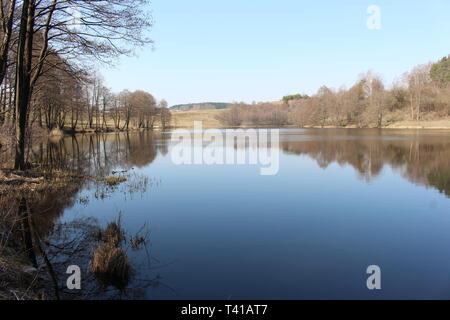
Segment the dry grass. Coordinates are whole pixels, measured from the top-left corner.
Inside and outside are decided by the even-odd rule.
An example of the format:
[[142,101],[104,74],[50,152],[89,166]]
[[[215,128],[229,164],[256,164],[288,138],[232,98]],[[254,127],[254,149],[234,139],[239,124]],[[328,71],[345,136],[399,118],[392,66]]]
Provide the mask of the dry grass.
[[104,242],[94,252],[91,266],[91,270],[104,285],[112,285],[118,288],[124,288],[128,283],[131,276],[132,268],[125,250],[120,247],[120,245],[125,239],[125,233],[121,226],[120,217],[117,221],[109,223],[105,229],[101,231],[101,240]]
[[194,121],[202,121],[203,124],[203,128],[221,128],[224,126],[217,120],[217,116],[225,110],[211,109],[206,110],[179,111],[172,112],[172,126],[176,128],[193,128],[194,124]]
[[97,278],[107,285],[113,285],[120,288],[125,287],[129,281],[131,273],[131,265],[125,251],[111,243],[106,243],[97,248],[94,252],[91,268],[92,272],[94,272]]
[[418,121],[414,121],[410,120],[400,121],[396,122],[389,126],[387,127],[389,128],[404,129],[450,129],[450,119],[442,119],[444,120],[440,120]]
[[35,177],[24,175],[18,175],[11,171],[6,171],[0,170],[0,183],[2,184],[11,185],[32,184],[38,184],[44,182],[44,177]]
[[119,184],[127,181],[127,178],[123,177],[116,177],[112,176],[104,179],[104,182],[110,186],[115,186]]
[[66,190],[69,188],[74,188],[89,177],[75,175],[56,170],[48,171],[43,170],[39,169],[23,172],[8,170],[0,170],[0,195],[4,196],[9,195],[13,196],[19,194],[24,196],[34,198],[37,193],[48,194],[52,192],[60,192]]
[[25,257],[17,252],[18,251],[6,247],[0,248],[0,300],[41,300],[46,298],[43,293],[39,293],[39,288],[42,289],[45,285],[41,276],[36,272],[27,272],[27,269],[32,269],[27,263]]
[[121,227],[119,222],[110,222],[107,226],[101,233],[101,240],[105,243],[111,244],[117,247],[125,238],[124,232]]
[[139,250],[143,244],[144,246],[148,241],[145,237],[141,236],[135,236],[133,237],[132,237],[130,242],[131,244],[131,248],[134,250]]

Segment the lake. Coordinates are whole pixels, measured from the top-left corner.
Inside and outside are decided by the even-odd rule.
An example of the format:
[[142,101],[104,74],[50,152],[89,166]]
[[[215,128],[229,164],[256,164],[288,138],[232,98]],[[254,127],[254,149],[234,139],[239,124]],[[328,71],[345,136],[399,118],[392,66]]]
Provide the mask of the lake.
[[[102,226],[119,218],[127,235],[145,233],[149,241],[143,250],[126,249],[135,271],[127,291],[120,294],[120,298],[178,299],[450,299],[450,132],[440,131],[349,129],[282,129],[280,133],[278,174],[270,176],[260,176],[260,167],[253,165],[175,165],[170,154],[175,146],[170,133],[153,133],[149,132],[75,136],[37,146],[32,153],[34,158],[48,165],[59,166],[88,175],[108,176],[113,174],[126,176],[128,181],[115,187],[104,187],[93,181],[68,189],[65,195],[49,195],[47,207],[52,208],[52,224],[70,225],[73,221],[94,221]],[[366,268],[374,264],[381,268],[382,290],[368,290]],[[93,298],[103,298],[108,294],[98,292]],[[68,253],[67,264],[76,263]]]

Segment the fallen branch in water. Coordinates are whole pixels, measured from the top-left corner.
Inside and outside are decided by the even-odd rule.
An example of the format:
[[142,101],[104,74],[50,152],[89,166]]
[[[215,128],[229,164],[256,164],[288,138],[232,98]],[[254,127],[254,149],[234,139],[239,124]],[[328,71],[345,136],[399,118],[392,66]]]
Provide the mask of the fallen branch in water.
[[127,181],[127,178],[122,176],[118,177],[114,176],[106,177],[91,176],[76,174],[68,172],[57,171],[49,172],[41,171],[43,172],[33,172],[35,171],[26,172],[10,170],[0,170],[0,185],[12,186],[31,185],[36,185],[41,184],[45,182],[50,183],[59,179],[88,180],[103,182],[110,186],[115,186],[119,184]]
[[10,185],[31,184],[38,184],[43,182],[44,181],[44,177],[39,177],[37,178],[18,175],[11,172],[5,174],[4,172],[0,170],[0,184]]

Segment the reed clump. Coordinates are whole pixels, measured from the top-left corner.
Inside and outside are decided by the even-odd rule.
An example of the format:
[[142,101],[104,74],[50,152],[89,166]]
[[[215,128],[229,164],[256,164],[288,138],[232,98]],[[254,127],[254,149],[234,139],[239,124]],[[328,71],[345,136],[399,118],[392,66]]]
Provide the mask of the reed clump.
[[110,243],[105,243],[97,248],[94,252],[91,269],[99,280],[108,285],[113,285],[119,288],[124,288],[128,284],[131,273],[131,265],[125,250]]
[[107,185],[111,186],[115,186],[119,184],[127,181],[127,178],[123,177],[118,177],[112,176],[104,179],[104,181]]
[[100,232],[102,244],[94,251],[91,266],[91,271],[95,274],[97,279],[101,281],[105,285],[112,285],[118,288],[125,288],[129,282],[132,271],[132,267],[125,250],[119,246],[125,239],[125,232],[122,230],[120,219],[116,222],[110,222],[105,229]]
[[112,244],[114,246],[118,247],[123,240],[125,239],[125,235],[123,229],[121,228],[120,221],[116,222],[110,222],[107,226],[102,232],[101,230],[101,239],[104,243],[108,244]]

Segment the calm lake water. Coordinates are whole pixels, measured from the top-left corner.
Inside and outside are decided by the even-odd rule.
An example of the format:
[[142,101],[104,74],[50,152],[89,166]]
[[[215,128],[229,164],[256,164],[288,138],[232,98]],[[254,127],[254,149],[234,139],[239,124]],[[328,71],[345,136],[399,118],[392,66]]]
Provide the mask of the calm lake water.
[[[129,288],[137,289],[133,296],[124,294],[121,298],[176,299],[384,299],[398,298],[450,299],[450,132],[434,131],[317,129],[313,130],[281,130],[279,173],[273,176],[261,176],[257,165],[174,165],[171,156],[171,133],[141,133],[75,136],[37,148],[34,155],[42,161],[60,165],[92,175],[126,175],[128,181],[114,188],[101,187],[93,182],[68,190],[66,195],[53,197],[51,201],[58,202],[55,222],[64,223],[93,217],[103,226],[119,217],[127,234],[146,233],[150,239],[144,251],[127,250],[136,272]],[[382,291],[368,291],[366,268],[371,265],[380,265],[382,273]]]

